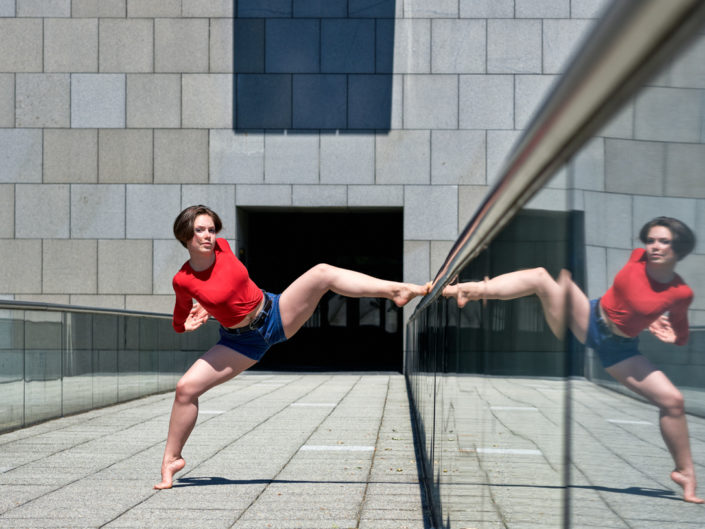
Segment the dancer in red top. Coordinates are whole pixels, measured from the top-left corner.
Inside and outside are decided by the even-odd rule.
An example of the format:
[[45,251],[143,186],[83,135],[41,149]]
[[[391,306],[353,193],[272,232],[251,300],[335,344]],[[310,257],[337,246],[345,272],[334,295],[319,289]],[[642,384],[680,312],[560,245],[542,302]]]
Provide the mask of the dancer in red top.
[[548,324],[555,335],[562,339],[567,326],[579,341],[595,349],[607,372],[618,381],[659,407],[661,433],[676,465],[670,477],[683,488],[685,502],[705,503],[696,493],[696,480],[689,439],[683,396],[664,373],[639,352],[637,334],[646,329],[663,342],[684,345],[688,339],[687,309],[693,298],[693,292],[675,271],[676,264],[695,248],[695,236],[685,224],[670,217],[658,217],[643,225],[639,235],[646,248],[634,250],[626,264],[615,277],[613,284],[601,299],[590,300],[571,279],[569,273],[563,269],[556,281],[542,268],[516,271],[479,282],[469,282],[446,286],[442,295],[455,298],[460,308],[470,300],[491,299],[512,299],[535,294],[539,297]]
[[323,295],[329,290],[348,297],[384,297],[401,307],[415,297],[427,293],[430,286],[386,281],[356,272],[322,264],[316,265],[297,279],[279,296],[260,290],[250,278],[246,268],[234,255],[226,240],[215,237],[223,229],[219,216],[205,205],[187,207],[174,222],[174,235],[189,252],[189,259],[174,277],[173,284],[176,295],[173,323],[176,332],[188,332],[196,330],[212,316],[220,323],[220,341],[196,361],[177,383],[166,446],[161,468],[162,481],[153,488],[166,489],[172,487],[173,475],[186,466],[181,452],[196,422],[198,411],[198,399],[205,391],[234,377],[256,363],[271,345],[292,337],[311,316]]

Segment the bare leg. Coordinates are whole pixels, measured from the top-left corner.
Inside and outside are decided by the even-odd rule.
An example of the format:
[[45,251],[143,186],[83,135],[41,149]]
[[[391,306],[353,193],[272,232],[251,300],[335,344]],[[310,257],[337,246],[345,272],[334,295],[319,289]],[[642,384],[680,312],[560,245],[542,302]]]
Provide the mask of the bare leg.
[[589,301],[585,295],[573,281],[567,271],[562,270],[556,282],[544,268],[534,268],[507,273],[479,282],[469,282],[446,286],[442,294],[447,297],[454,297],[460,309],[470,300],[490,299],[509,300],[537,294],[540,299],[546,320],[553,333],[560,339],[564,336],[566,323],[581,342],[585,341],[589,316]]
[[663,438],[674,460],[676,468],[671,474],[671,479],[683,488],[685,501],[697,503],[705,503],[703,499],[696,496],[696,480],[689,440],[687,421],[685,413],[683,396],[663,372],[659,370],[644,356],[638,355],[622,361],[606,369],[608,373],[625,386],[646,398],[660,408],[660,427]]
[[426,294],[430,289],[430,284],[420,285],[382,280],[365,274],[324,264],[319,264],[306,272],[292,283],[282,294],[280,300],[280,311],[285,335],[289,338],[295,334],[311,316],[324,294],[330,290],[338,294],[349,297],[377,297],[390,299],[398,306],[403,306],[415,297]]
[[181,451],[195,425],[198,414],[198,397],[209,389],[234,377],[243,371],[254,365],[255,361],[224,346],[216,345],[195,362],[179,381],[176,388],[174,403],[172,409],[166,446],[161,469],[162,481],[154,486],[155,489],[167,489],[172,487],[174,474],[183,469],[185,464]]

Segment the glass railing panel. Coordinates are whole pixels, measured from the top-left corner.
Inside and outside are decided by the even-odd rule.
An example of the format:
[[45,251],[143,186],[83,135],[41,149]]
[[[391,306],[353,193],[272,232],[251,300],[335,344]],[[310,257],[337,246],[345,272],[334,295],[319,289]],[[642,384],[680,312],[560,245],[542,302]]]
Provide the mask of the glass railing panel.
[[122,316],[103,314],[92,314],[93,356],[93,383],[92,390],[94,407],[101,407],[118,401],[118,371],[117,367],[119,330],[122,319]]
[[6,310],[0,310],[0,431],[14,428],[24,424],[24,311]]
[[94,349],[93,318],[92,314],[78,313],[65,313],[65,321],[64,334],[66,346],[63,350],[63,376],[62,381],[63,403],[63,414],[71,414],[93,408],[93,399]]
[[62,334],[63,318],[62,313],[51,313],[35,311],[26,311],[24,329],[24,388],[25,410],[24,417],[25,423],[29,424],[62,415],[62,360],[63,338]]

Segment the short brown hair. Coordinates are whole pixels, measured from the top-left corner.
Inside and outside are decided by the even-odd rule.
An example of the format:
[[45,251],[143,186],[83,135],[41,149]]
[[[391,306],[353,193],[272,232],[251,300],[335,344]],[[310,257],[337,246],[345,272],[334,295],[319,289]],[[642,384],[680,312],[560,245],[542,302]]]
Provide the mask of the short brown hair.
[[641,229],[639,234],[639,238],[645,245],[647,240],[649,231],[655,226],[662,226],[669,229],[673,238],[671,245],[679,261],[690,253],[694,249],[696,242],[695,235],[689,227],[679,220],[671,217],[660,216],[653,219],[645,224]]
[[178,215],[174,222],[173,231],[176,238],[185,248],[187,242],[194,237],[194,223],[196,218],[201,215],[207,215],[211,217],[215,226],[216,233],[220,232],[222,228],[222,222],[218,215],[211,209],[204,205],[195,205],[186,208]]

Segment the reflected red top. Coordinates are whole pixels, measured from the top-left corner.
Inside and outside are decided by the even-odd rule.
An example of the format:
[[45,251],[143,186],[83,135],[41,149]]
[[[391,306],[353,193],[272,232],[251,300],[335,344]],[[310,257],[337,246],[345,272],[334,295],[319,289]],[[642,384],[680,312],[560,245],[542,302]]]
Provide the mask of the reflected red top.
[[663,313],[669,312],[670,322],[677,336],[676,344],[683,345],[687,342],[689,336],[687,310],[693,298],[693,292],[677,273],[669,283],[661,283],[650,278],[646,272],[647,257],[644,248],[634,249],[626,265],[616,274],[612,287],[601,298],[601,305],[608,317],[627,335],[633,337],[646,328]]
[[208,269],[195,272],[187,261],[174,277],[172,282],[176,297],[173,318],[173,326],[176,332],[185,332],[184,324],[193,306],[192,299],[196,299],[207,311],[225,327],[235,326],[250,312],[255,309],[263,297],[263,293],[250,278],[247,269],[236,257],[225,239],[218,238],[214,247],[215,261]]

